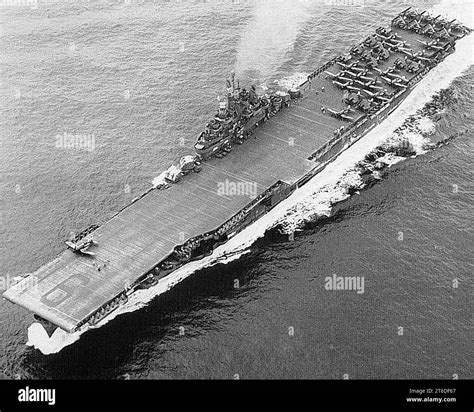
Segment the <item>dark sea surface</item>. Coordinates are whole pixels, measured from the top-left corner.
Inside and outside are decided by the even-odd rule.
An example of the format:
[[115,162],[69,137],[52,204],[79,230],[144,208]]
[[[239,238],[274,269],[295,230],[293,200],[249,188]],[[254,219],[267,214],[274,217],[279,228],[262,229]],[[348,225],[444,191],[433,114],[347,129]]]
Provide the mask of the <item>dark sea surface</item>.
[[[4,300],[0,300],[0,376],[28,378],[324,378],[333,379],[402,378],[473,378],[472,312],[473,266],[473,95],[473,66],[449,86],[454,97],[439,115],[431,141],[454,137],[449,143],[391,166],[379,181],[335,206],[331,217],[307,222],[292,243],[275,229],[252,245],[250,252],[236,261],[200,270],[142,310],[121,316],[98,330],[83,335],[79,341],[55,355],[46,356],[26,346],[26,331],[33,318],[27,311]],[[0,275],[5,278],[32,272],[59,254],[69,233],[103,221],[149,187],[152,180],[174,160],[191,151],[193,140],[216,109],[216,96],[224,90],[227,75],[235,69],[242,82],[268,83],[298,73],[307,73],[350,46],[408,6],[400,2],[365,2],[365,7],[330,6],[328,2],[172,2],[130,1],[67,1],[1,7],[1,127],[1,234]],[[365,293],[325,290],[324,278],[333,274],[365,277]],[[94,136],[95,149],[57,147],[58,134]],[[419,2],[425,9],[435,3]],[[233,288],[237,278],[241,288]]]

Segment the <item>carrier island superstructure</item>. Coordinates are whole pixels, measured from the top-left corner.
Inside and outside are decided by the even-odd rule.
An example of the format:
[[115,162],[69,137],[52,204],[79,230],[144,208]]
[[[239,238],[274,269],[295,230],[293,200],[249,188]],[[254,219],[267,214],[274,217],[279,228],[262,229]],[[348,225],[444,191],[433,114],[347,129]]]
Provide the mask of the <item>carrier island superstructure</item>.
[[[227,93],[220,101],[218,114],[207,125],[195,143],[196,154],[184,157],[164,173],[160,181],[104,223],[90,227],[66,242],[67,248],[54,260],[8,289],[3,296],[10,301],[32,311],[49,335],[58,328],[69,334],[85,331],[100,324],[139,290],[153,287],[182,266],[211,254],[216,247],[224,243],[265,214],[320,172],[325,166],[391,113],[406,97],[426,74],[454,50],[456,41],[472,31],[459,23],[408,8],[395,17],[388,28],[380,27],[344,54],[334,58],[310,74],[305,82],[295,89],[274,91],[259,95],[253,87],[246,91],[233,77],[227,81]],[[218,182],[232,182],[236,188],[251,181],[256,189],[254,198],[218,192]]]

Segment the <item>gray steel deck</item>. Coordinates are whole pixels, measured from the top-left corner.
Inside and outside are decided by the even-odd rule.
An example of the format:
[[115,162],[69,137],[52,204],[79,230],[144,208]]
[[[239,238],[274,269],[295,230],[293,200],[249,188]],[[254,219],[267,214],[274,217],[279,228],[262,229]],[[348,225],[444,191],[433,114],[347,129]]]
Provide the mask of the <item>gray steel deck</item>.
[[[226,182],[254,182],[257,186],[257,195],[279,180],[292,184],[313,168],[316,164],[306,159],[333,136],[334,130],[346,123],[321,112],[321,105],[339,110],[346,106],[341,100],[342,94],[323,73],[312,81],[311,87],[304,91],[304,97],[290,107],[283,110],[256,130],[255,134],[241,146],[237,146],[226,158],[205,162],[201,173],[187,176],[179,183],[166,190],[154,190],[122,211],[95,231],[94,238],[100,244],[89,249],[97,254],[94,258],[78,255],[69,250],[64,251],[58,258],[34,272],[37,284],[31,285],[31,278],[24,280],[7,291],[4,296],[68,331],[72,331],[82,320],[122,292],[127,285],[131,284],[169,254],[177,244],[181,244],[188,238],[213,230],[230,218],[252,200],[247,195],[222,196],[218,195],[218,184]],[[397,56],[380,66],[387,67]],[[358,112],[353,115],[357,118],[363,114]],[[325,92],[320,90],[324,84]]]
[[131,284],[161,260],[171,253],[174,247],[188,238],[213,230],[230,218],[252,200],[249,195],[222,196],[218,194],[218,184],[227,182],[248,182],[257,185],[257,195],[279,180],[292,183],[314,167],[314,163],[306,159],[313,150],[322,145],[332,133],[332,127],[326,126],[334,121],[328,118],[324,126],[329,133],[325,135],[318,133],[313,126],[311,112],[305,112],[304,106],[313,111],[311,100],[301,102],[300,107],[290,107],[257,129],[254,135],[242,145],[236,147],[225,159],[214,159],[203,164],[203,172],[186,176],[178,183],[165,190],[153,190],[94,231],[94,239],[100,244],[89,249],[95,253],[95,257],[81,256],[67,249],[56,260],[34,272],[37,282],[36,286],[24,288],[24,281],[10,289],[3,295],[8,299],[19,304],[68,331],[74,329],[77,324],[108,301],[122,292],[127,284]]

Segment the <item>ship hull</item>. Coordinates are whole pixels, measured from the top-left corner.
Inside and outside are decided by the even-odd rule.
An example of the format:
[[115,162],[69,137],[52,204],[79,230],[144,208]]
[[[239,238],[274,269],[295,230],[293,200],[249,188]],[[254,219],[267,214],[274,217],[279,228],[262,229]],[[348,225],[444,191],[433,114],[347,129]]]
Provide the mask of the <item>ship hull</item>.
[[[235,147],[225,160],[213,157],[203,164],[203,170],[198,174],[190,174],[169,189],[149,190],[102,225],[84,235],[93,235],[98,244],[92,247],[93,258],[79,255],[66,251],[55,260],[3,294],[8,299],[32,311],[47,323],[57,326],[56,334],[65,342],[71,342],[88,329],[100,326],[124,310],[137,293],[174,284],[183,268],[200,261],[266,215],[314,178],[339,155],[352,146],[394,111],[410,94],[417,84],[440,60],[421,69],[416,73],[400,72],[409,78],[403,87],[385,85],[389,92],[390,100],[378,105],[368,113],[361,110],[351,112],[351,121],[332,115],[328,109],[341,110],[347,106],[341,100],[343,93],[324,73],[339,71],[348,61],[335,58],[313,72],[299,89],[303,96],[260,125],[251,139]],[[425,36],[407,31],[398,30],[404,38],[414,44]],[[395,53],[388,59],[380,63],[380,70],[387,70],[402,53]],[[424,47],[413,48],[412,53],[419,53]],[[443,58],[453,52],[452,47],[444,53]]]

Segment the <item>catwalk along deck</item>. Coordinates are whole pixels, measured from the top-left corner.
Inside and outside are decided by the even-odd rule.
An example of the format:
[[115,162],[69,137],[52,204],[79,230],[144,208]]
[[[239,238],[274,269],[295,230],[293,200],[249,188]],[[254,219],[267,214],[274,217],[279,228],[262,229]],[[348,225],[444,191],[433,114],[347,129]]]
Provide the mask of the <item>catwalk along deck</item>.
[[199,259],[261,217],[311,178],[317,179],[317,173],[338,154],[359,139],[398,106],[421,78],[447,55],[453,52],[455,42],[470,31],[461,25],[409,9],[397,16],[389,29],[379,28],[346,54],[335,58],[313,72],[299,88],[277,96],[286,103],[276,109],[267,102],[265,116],[243,135],[232,135],[215,151],[200,162],[199,173],[191,173],[149,190],[102,225],[91,228],[76,238],[60,256],[5,292],[5,298],[30,310],[45,324],[71,332],[96,324],[127,300],[136,289],[152,286],[189,261]]

